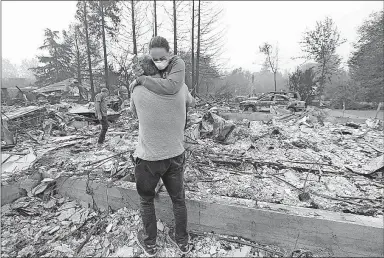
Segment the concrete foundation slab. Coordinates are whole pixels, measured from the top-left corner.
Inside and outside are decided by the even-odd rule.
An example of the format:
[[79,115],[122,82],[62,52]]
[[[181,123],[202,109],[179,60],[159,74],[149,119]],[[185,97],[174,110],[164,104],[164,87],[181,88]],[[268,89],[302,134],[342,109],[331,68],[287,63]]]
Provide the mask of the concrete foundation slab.
[[[383,231],[383,219],[349,214],[345,214],[295,207],[282,207],[285,205],[271,205],[280,210],[285,210],[284,212],[230,204],[226,201],[221,203],[219,198],[215,198],[214,202],[194,200],[187,200],[189,229],[193,230],[240,236],[260,243],[276,245],[284,249],[289,254],[294,250],[302,248],[308,249],[321,256],[368,257],[384,256]],[[127,187],[109,187],[104,183],[89,182],[88,187],[85,179],[65,178],[58,178],[57,183],[57,191],[61,194],[90,204],[94,203],[100,208],[109,208],[116,209],[124,207],[139,209],[139,198],[133,183]],[[161,194],[155,203],[157,217],[169,223],[173,222],[172,204],[167,194]],[[304,214],[313,212],[317,216],[309,216]]]

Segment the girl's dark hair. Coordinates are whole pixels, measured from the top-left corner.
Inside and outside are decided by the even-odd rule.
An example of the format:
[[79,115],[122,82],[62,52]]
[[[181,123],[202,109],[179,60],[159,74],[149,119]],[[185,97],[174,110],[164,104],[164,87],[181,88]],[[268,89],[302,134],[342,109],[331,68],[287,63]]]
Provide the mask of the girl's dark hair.
[[168,53],[170,49],[170,47],[168,41],[164,38],[160,36],[156,36],[152,38],[149,43],[149,49],[156,48],[165,48]]

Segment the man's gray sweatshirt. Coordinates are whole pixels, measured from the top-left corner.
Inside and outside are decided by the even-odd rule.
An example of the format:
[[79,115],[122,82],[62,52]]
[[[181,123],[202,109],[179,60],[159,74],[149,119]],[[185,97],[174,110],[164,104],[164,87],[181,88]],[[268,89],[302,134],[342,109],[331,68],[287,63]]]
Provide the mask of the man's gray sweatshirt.
[[136,113],[139,121],[139,135],[138,144],[136,149],[135,156],[148,161],[154,161],[168,159],[179,155],[184,152],[184,130],[186,115],[186,106],[192,106],[196,103],[188,90],[187,86],[183,84],[180,90],[175,95],[159,95],[147,89],[143,86],[139,86],[135,87],[132,96],[131,110]]

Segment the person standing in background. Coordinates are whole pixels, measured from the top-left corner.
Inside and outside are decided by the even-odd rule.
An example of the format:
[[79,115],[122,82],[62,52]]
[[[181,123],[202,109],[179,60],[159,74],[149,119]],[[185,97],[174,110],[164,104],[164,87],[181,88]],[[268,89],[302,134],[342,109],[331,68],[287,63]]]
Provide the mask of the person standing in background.
[[106,88],[102,88],[100,93],[98,93],[95,97],[95,106],[96,116],[97,118],[100,122],[102,126],[98,141],[98,144],[102,144],[105,140],[105,136],[109,126],[107,118],[107,102],[106,97],[109,96],[109,90]]

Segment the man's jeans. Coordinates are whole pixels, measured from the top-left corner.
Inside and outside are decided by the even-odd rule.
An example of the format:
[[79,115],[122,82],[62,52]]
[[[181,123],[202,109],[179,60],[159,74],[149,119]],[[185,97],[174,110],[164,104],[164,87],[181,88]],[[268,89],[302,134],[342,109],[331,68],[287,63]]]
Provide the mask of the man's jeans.
[[106,133],[109,126],[107,118],[107,116],[102,116],[102,119],[100,120],[102,127],[101,132],[99,136],[98,143],[102,143],[104,142]]
[[161,178],[171,198],[173,205],[173,211],[175,219],[175,238],[178,244],[188,244],[187,223],[187,211],[185,203],[185,193],[183,181],[184,175],[185,153],[181,154],[181,155],[168,159],[157,161],[148,161],[137,158],[135,168],[135,174],[137,191],[140,196],[140,209],[144,227],[144,231],[146,236],[144,240],[145,244],[150,245],[156,244],[157,230],[157,224],[154,204],[155,190],[160,178]]

